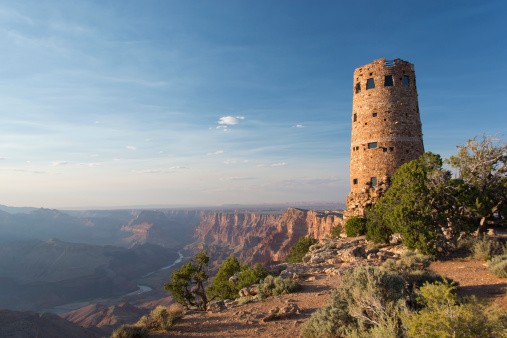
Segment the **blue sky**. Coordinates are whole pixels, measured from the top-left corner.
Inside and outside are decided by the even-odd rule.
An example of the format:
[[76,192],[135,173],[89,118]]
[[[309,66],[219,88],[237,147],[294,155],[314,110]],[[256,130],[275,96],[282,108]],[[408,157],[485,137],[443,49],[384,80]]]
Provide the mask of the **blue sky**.
[[353,79],[353,70],[378,58],[400,58],[415,64],[425,149],[448,157],[456,152],[455,146],[476,135],[506,133],[507,63],[507,1],[297,1],[181,1],[159,0],[135,1],[0,1],[0,205],[51,207],[251,203],[310,201],[344,202],[350,188],[348,170]]

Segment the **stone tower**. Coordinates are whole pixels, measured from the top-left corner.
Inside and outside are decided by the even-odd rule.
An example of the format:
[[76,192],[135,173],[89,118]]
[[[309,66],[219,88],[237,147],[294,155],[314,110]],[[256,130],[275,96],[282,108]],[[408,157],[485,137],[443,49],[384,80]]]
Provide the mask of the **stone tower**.
[[390,185],[390,178],[399,166],[418,158],[424,151],[414,68],[414,64],[398,59],[393,60],[380,59],[356,69],[354,75],[350,171],[351,191],[346,201],[347,207],[346,218],[352,216],[364,216],[364,211],[367,206],[374,204]]

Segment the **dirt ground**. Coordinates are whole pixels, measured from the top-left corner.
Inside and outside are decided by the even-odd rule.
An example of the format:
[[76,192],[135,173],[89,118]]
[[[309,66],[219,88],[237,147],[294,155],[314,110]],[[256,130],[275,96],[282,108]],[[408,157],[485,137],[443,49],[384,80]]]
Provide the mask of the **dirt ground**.
[[[340,276],[314,275],[301,282],[301,288],[299,292],[293,294],[274,297],[229,309],[219,313],[196,313],[187,315],[176,323],[169,331],[161,331],[150,334],[154,337],[299,337],[301,329],[312,313],[326,303],[333,289],[340,285]],[[468,259],[455,259],[445,261],[436,261],[431,264],[430,269],[437,273],[453,279],[460,284],[458,291],[461,296],[468,295],[474,295],[489,302],[494,302],[507,309],[507,278],[498,278],[488,273],[486,262]],[[265,322],[261,320],[268,315],[270,310],[276,307],[281,308],[291,303],[296,304],[300,311],[289,318]]]

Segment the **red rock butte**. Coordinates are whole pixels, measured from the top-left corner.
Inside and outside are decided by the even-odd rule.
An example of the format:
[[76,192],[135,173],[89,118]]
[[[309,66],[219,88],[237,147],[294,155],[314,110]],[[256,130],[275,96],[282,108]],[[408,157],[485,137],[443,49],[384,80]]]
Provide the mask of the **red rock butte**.
[[424,153],[414,65],[401,59],[387,60],[383,58],[358,68],[354,71],[350,169],[351,192],[347,198],[347,211],[344,217],[356,216],[363,217],[365,208],[375,203],[378,198],[386,191],[390,184],[390,178],[401,165],[416,159]]

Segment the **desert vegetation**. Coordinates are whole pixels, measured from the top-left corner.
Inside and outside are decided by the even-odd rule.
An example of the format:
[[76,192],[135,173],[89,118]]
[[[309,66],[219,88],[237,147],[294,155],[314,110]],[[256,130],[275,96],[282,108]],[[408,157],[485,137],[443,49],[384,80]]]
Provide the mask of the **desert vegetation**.
[[345,274],[342,280],[342,286],[333,292],[328,302],[314,313],[301,331],[303,337],[475,337],[503,337],[507,331],[507,313],[496,307],[478,302],[474,297],[459,299],[455,293],[456,285],[453,281],[433,274],[427,270],[429,263],[429,257],[411,253],[403,256],[399,261],[388,260],[380,268],[371,266],[359,267]]
[[302,260],[303,256],[307,253],[311,245],[315,244],[316,240],[312,238],[306,237],[301,237],[290,249],[289,253],[286,258],[286,261],[291,263],[295,263],[302,262]]
[[[445,252],[456,246],[457,239],[476,230],[479,235],[485,232],[488,221],[495,217],[505,218],[507,207],[507,179],[506,175],[507,145],[490,136],[483,136],[482,140],[470,139],[465,146],[460,147],[457,155],[443,161],[439,155],[427,152],[418,159],[402,165],[392,177],[392,185],[378,203],[366,211],[366,217],[368,236],[376,242],[388,243],[392,233],[400,233],[403,237],[403,242],[409,249],[416,249],[423,253],[434,254]],[[451,171],[443,168],[444,162],[456,171],[454,179]]]

